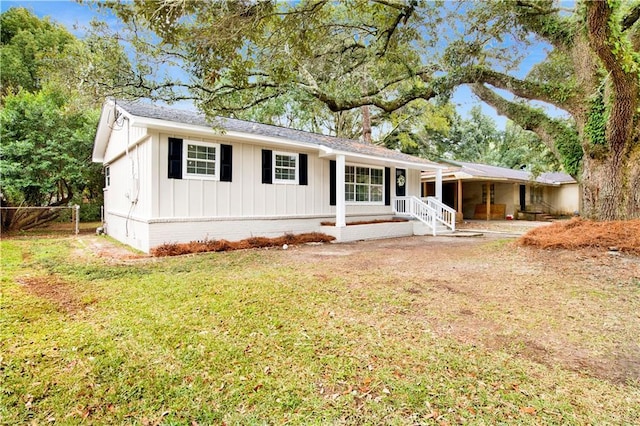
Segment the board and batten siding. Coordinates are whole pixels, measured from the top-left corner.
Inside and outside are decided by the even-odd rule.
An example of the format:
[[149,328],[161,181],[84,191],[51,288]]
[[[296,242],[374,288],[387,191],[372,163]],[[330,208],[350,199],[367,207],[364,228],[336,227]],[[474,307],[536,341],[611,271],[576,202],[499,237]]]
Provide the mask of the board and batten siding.
[[104,163],[110,163],[115,158],[117,158],[127,151],[127,144],[130,146],[134,144],[147,135],[147,129],[135,126],[129,126],[128,121],[125,120],[121,125],[114,125],[113,129],[111,132],[104,156]]
[[149,160],[152,149],[152,138],[146,138],[146,129],[132,127],[128,138],[126,121],[124,126],[111,132],[105,155],[105,164],[110,170],[110,185],[104,188],[104,208],[106,232],[114,238],[141,250],[148,251],[149,247],[149,229],[147,221],[151,214],[152,187],[151,174],[152,165]]
[[283,149],[280,151],[307,154],[308,184],[263,184],[261,179],[263,146],[226,141],[222,138],[218,139],[205,139],[181,135],[171,135],[171,137],[207,143],[228,144],[232,146],[232,182],[192,178],[173,179],[168,177],[169,135],[159,135],[157,167],[154,171],[154,178],[158,183],[154,197],[158,200],[157,211],[153,213],[153,218],[230,218],[329,215],[333,212],[328,203],[328,161],[319,158],[316,153],[292,149]]

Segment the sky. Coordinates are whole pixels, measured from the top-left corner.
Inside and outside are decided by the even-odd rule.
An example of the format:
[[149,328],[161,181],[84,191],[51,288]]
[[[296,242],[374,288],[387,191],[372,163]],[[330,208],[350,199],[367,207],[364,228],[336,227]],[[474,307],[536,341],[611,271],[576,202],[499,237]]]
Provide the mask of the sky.
[[12,7],[25,7],[32,10],[40,18],[47,16],[51,18],[51,20],[63,25],[76,36],[81,37],[84,32],[80,30],[74,30],[75,26],[87,25],[93,17],[99,16],[104,19],[104,15],[99,15],[97,11],[87,5],[77,3],[73,1],[49,0],[22,0],[18,1],[4,0],[0,0],[0,11],[3,12]]
[[[80,4],[70,0],[0,0],[0,11],[3,12],[12,7],[25,7],[31,9],[40,18],[47,16],[53,21],[65,26],[71,33],[81,38],[84,34],[83,28],[95,17],[113,24],[117,26],[117,19],[86,4]],[[452,99],[462,117],[468,117],[471,109],[476,105],[480,105],[484,114],[488,115],[495,121],[498,128],[504,130],[507,120],[504,116],[497,115],[494,109],[478,100],[467,86],[461,86],[455,91]],[[522,75],[532,64],[542,61],[546,55],[545,47],[541,47],[532,50],[523,64]]]

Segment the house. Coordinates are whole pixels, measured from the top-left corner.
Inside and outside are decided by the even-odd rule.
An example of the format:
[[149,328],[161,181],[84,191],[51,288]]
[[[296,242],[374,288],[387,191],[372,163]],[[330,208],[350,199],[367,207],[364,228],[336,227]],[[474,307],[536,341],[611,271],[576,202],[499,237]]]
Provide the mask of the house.
[[457,211],[458,219],[504,219],[508,216],[524,219],[537,220],[547,214],[556,215],[572,215],[579,210],[579,185],[571,176],[560,172],[545,173],[535,176],[531,172],[468,162],[449,161],[441,163],[448,167],[440,172],[426,171],[422,172],[422,186],[421,195],[428,196],[437,193],[435,188],[438,173],[442,173],[442,201]]
[[[210,239],[235,241],[254,236],[278,236],[288,233],[322,232],[342,241],[433,233],[443,226],[454,227],[453,211],[434,198],[424,203],[419,199],[421,172],[427,170],[438,173],[442,165],[367,143],[234,119],[218,118],[210,121],[199,113],[137,102],[108,100],[103,107],[94,144],[93,161],[104,164],[104,231],[115,239],[146,252],[157,245]],[[388,219],[400,215],[410,221],[347,227],[349,222]],[[332,227],[321,223],[332,222]]]

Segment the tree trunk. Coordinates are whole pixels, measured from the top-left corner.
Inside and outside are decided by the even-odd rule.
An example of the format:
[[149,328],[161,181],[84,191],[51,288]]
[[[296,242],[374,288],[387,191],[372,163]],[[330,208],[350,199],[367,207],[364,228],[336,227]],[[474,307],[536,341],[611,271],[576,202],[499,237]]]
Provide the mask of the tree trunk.
[[31,210],[27,207],[15,210],[11,209],[3,210],[1,224],[1,232],[8,232],[23,231],[47,224],[59,218],[60,214],[60,210],[47,210],[45,209]]
[[[640,217],[639,203],[640,193],[640,171],[637,162],[640,157],[637,135],[638,120],[637,113],[639,91],[638,76],[612,47],[617,36],[612,29],[613,10],[608,2],[600,1],[590,1],[585,3],[587,8],[586,22],[589,45],[600,61],[607,73],[604,101],[606,106],[606,125],[605,129],[606,144],[596,140],[583,140],[584,155],[583,160],[583,214],[588,217],[600,220],[616,220],[636,218]],[[578,71],[589,72],[589,68]],[[593,135],[582,135],[590,139]]]
[[372,133],[370,113],[369,107],[369,105],[362,106],[362,120],[363,138],[364,142],[368,143],[372,143]]
[[588,156],[584,156],[582,182],[583,188],[582,213],[586,218],[598,220],[619,220],[640,218],[640,166],[638,162],[640,158],[640,149],[636,149],[631,158],[613,153],[606,157],[601,159],[592,158]]

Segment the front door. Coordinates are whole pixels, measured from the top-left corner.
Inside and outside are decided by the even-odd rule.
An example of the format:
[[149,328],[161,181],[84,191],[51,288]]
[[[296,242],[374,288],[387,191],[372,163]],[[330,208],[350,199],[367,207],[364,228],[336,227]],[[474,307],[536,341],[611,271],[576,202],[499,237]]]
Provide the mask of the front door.
[[524,185],[520,185],[519,192],[520,211],[524,212],[525,210],[526,212],[526,186]]
[[406,196],[406,170],[404,169],[396,169],[396,196],[398,197],[402,197]]

